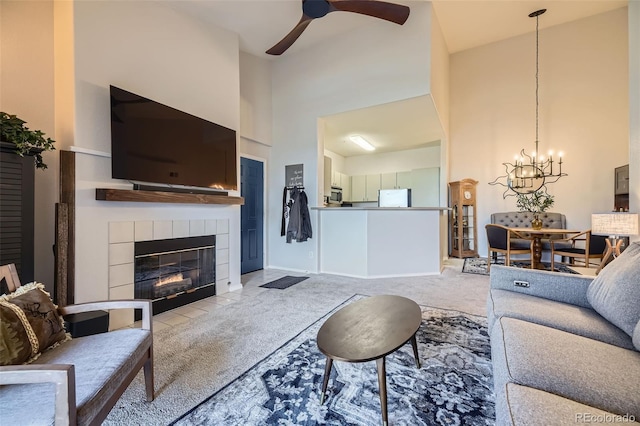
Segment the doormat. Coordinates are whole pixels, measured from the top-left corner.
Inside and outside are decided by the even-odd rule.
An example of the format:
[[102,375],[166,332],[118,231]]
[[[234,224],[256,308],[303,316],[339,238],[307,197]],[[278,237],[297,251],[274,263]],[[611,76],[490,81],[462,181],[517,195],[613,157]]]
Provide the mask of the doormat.
[[310,277],[304,277],[286,276],[270,282],[262,285],[259,287],[270,288],[281,289],[285,289],[298,283]]

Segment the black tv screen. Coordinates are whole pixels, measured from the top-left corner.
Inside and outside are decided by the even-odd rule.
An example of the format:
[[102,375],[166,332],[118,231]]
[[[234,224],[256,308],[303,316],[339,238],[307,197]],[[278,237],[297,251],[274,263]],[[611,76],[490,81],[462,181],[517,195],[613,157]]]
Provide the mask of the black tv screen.
[[225,190],[237,190],[236,131],[110,85],[111,109],[111,131],[112,177],[131,181],[201,187]]

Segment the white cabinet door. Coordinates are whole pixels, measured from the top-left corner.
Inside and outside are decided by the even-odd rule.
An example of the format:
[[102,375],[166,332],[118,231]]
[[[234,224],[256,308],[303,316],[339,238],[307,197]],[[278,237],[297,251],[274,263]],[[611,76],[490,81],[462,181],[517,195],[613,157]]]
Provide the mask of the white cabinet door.
[[402,172],[397,172],[396,175],[396,186],[399,190],[400,189],[412,188],[412,172],[410,171],[406,171]]
[[412,184],[411,188],[412,206],[417,207],[435,207],[439,206],[439,179],[440,171],[438,167],[434,167],[432,168],[415,169],[411,171],[412,177]]
[[395,173],[385,173],[381,174],[381,185],[380,189],[396,189],[397,187],[397,173],[393,172]]
[[342,199],[345,201],[351,201],[351,177],[345,174],[343,174],[341,178],[342,190]]
[[325,196],[329,196],[331,192],[332,170],[331,171],[332,165],[332,161],[330,157],[325,156],[324,159],[324,194]]
[[358,175],[356,176],[352,176],[351,181],[351,201],[366,201],[365,196],[366,198],[366,176],[362,175]]
[[366,175],[366,196],[365,194],[366,201],[378,201],[378,192],[381,186],[381,174],[375,174],[373,175]]

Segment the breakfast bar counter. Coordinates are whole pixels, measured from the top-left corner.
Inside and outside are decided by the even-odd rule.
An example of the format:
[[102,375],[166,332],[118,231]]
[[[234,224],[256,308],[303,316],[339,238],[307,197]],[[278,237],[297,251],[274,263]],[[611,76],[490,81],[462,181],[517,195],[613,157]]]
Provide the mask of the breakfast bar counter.
[[443,207],[314,207],[318,215],[319,255],[319,272],[365,278],[430,275],[440,274],[443,267],[443,259],[447,250],[446,226],[448,207]]

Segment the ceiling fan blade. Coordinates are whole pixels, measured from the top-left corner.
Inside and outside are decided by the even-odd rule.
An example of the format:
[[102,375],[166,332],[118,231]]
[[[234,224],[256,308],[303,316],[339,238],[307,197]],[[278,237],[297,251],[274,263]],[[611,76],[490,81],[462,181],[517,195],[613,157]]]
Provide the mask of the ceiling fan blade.
[[410,9],[408,6],[376,0],[328,0],[334,10],[352,12],[370,16],[396,23],[401,25],[405,23],[410,13]]
[[303,14],[300,20],[296,26],[279,42],[268,50],[266,52],[267,54],[274,55],[280,55],[286,51],[299,37],[313,19]]

